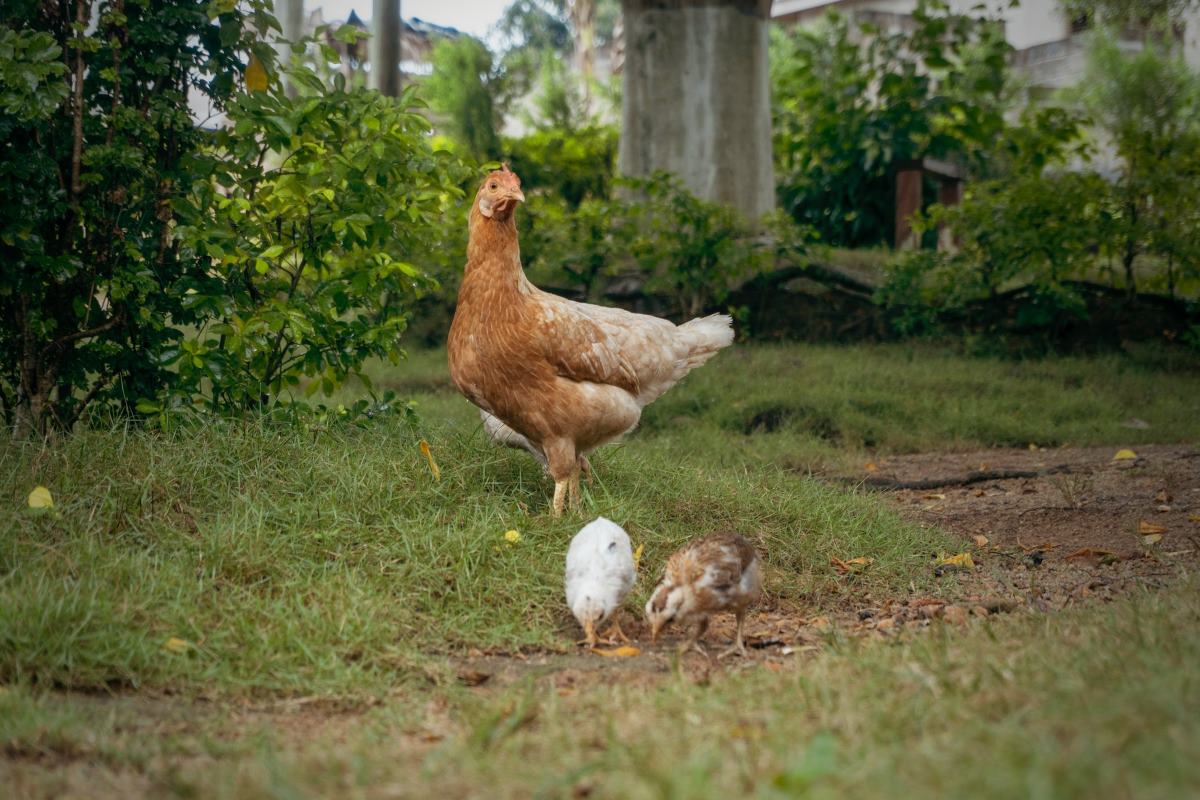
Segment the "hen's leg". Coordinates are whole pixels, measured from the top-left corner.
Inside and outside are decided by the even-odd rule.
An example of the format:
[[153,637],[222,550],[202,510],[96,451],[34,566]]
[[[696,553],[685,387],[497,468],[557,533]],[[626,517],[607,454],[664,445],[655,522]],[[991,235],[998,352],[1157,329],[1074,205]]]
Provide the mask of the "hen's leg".
[[577,468],[568,481],[568,504],[573,511],[578,510],[581,506],[580,481],[580,476]]
[[573,477],[577,478],[577,464],[574,443],[569,440],[560,438],[547,441],[543,443],[543,449],[548,461],[551,475],[555,481],[555,488],[553,504],[553,513],[555,517],[561,517],[570,489],[570,483]]
[[586,456],[580,455],[578,458],[579,467],[582,474],[589,486],[593,485],[593,475],[592,468],[589,461]]

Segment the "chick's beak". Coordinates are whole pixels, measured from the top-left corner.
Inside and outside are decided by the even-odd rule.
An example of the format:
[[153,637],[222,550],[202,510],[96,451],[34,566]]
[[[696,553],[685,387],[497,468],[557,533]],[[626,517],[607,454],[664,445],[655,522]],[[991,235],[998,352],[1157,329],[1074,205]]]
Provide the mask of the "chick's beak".
[[656,643],[660,630],[662,626],[661,623],[653,622],[651,628],[651,637],[652,643]]

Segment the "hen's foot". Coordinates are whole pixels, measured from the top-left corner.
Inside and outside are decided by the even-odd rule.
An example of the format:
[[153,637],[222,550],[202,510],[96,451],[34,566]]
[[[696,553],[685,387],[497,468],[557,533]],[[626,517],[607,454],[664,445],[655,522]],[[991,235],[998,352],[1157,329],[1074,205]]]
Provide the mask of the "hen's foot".
[[606,634],[611,641],[614,637],[622,642],[627,644],[631,641],[621,628],[618,620],[615,616]]

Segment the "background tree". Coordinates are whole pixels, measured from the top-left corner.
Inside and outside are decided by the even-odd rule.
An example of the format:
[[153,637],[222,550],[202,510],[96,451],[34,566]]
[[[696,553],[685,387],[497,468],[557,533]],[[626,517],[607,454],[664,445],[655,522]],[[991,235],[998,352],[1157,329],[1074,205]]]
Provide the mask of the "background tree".
[[435,46],[432,57],[433,71],[423,84],[431,106],[439,115],[441,124],[450,138],[459,144],[463,151],[479,161],[498,159],[501,153],[499,130],[503,108],[506,104],[508,86],[504,70],[496,64],[491,53],[484,44],[473,38],[465,37],[443,40]]

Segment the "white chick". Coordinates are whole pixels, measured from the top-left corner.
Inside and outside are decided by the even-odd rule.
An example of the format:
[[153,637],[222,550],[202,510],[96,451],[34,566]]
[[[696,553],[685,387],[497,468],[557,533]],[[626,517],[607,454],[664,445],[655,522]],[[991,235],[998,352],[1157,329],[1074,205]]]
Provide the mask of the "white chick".
[[596,628],[610,618],[613,624],[607,634],[610,642],[613,635],[625,642],[629,641],[619,625],[618,612],[622,603],[633,587],[636,579],[636,567],[629,537],[620,526],[600,516],[580,530],[572,540],[566,556],[565,587],[567,604],[583,628],[588,646],[595,646],[598,640]]
[[762,585],[759,557],[751,544],[743,536],[733,533],[712,535],[690,542],[668,559],[662,580],[646,604],[645,613],[651,626],[652,640],[656,640],[661,629],[673,621],[685,627],[695,624],[694,628],[681,650],[695,649],[705,653],[699,642],[707,630],[710,615],[726,611],[734,612],[737,621],[736,638],[732,646],[718,657],[736,653],[745,656],[746,650],[743,640],[743,627],[747,608],[760,598]]

